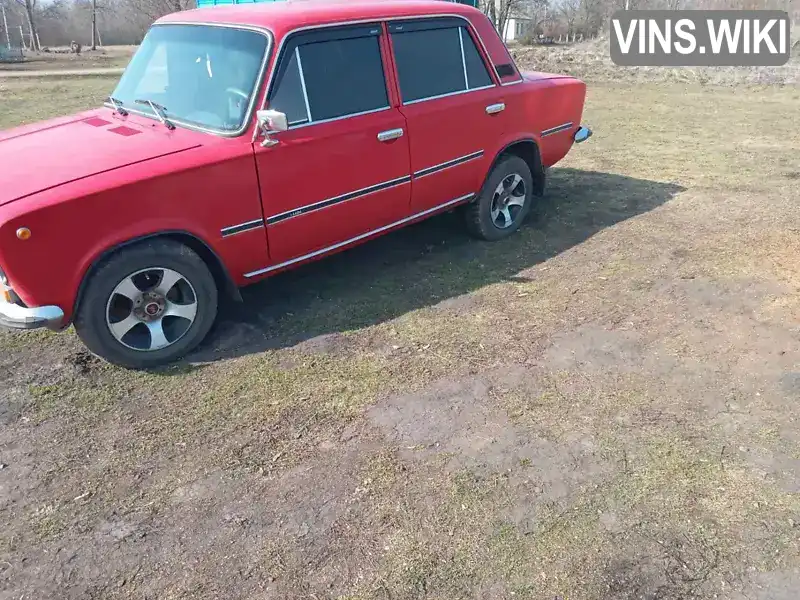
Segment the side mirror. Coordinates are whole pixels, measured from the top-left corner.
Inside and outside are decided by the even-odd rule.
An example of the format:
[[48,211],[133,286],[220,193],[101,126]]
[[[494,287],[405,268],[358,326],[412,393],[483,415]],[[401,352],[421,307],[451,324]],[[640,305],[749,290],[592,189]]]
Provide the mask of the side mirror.
[[258,127],[265,138],[261,143],[261,147],[268,147],[276,145],[278,141],[270,136],[270,133],[285,131],[289,128],[286,114],[275,110],[268,109],[266,110],[258,110],[256,114],[257,116]]

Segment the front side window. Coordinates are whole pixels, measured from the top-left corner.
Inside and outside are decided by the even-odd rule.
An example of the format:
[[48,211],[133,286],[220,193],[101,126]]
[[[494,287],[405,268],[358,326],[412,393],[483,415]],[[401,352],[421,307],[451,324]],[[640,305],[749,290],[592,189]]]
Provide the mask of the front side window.
[[293,36],[287,44],[277,68],[275,80],[269,95],[269,108],[286,113],[290,126],[329,120],[389,108],[389,103],[379,41],[380,25],[369,25],[317,31]]
[[398,22],[389,24],[403,102],[407,103],[492,86],[492,81],[473,39],[463,21],[459,19],[433,19],[435,20]]
[[193,125],[221,132],[234,132],[243,129],[252,96],[256,94],[259,74],[269,42],[266,36],[256,31],[204,25],[157,25],[150,29],[111,96],[123,103],[124,107],[158,118],[147,100],[163,107],[166,118],[175,123]]

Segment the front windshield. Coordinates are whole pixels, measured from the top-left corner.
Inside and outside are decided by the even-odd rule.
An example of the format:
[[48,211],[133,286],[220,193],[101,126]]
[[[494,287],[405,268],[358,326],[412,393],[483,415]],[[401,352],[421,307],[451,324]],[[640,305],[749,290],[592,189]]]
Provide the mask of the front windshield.
[[170,122],[197,126],[221,132],[233,132],[242,129],[255,87],[268,42],[267,37],[259,32],[234,28],[202,25],[158,25],[151,28],[124,73],[112,97],[121,102],[126,109],[138,111],[158,119],[158,114],[146,101],[153,102]]

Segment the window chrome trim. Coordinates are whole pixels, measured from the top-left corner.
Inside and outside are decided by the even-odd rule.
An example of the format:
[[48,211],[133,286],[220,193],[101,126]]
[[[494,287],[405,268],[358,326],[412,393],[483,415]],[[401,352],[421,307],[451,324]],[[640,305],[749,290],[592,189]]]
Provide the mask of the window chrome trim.
[[[303,88],[303,97],[306,103],[306,113],[309,118],[304,121],[297,121],[295,126],[289,122],[289,129],[298,129],[335,121],[368,115],[393,108],[389,105],[362,111],[315,121],[311,116],[311,107],[308,100],[308,92],[306,88],[306,80],[302,65],[300,61],[300,46],[295,46],[295,52],[298,68],[300,72],[300,81]],[[334,28],[342,26],[345,27],[351,23],[334,23],[326,25],[305,27],[300,29],[292,30],[284,36],[284,40],[290,36],[306,30],[321,29],[328,27]],[[267,105],[267,99],[272,90],[270,89],[275,83],[274,78],[271,73],[270,80],[267,85],[267,93],[262,104],[262,108]],[[383,65],[383,55],[379,43],[378,50],[381,54],[381,67],[384,72],[383,76],[384,80],[384,87],[386,82],[386,74]],[[374,23],[376,19],[370,19],[359,23]],[[278,65],[277,61],[280,54],[278,54],[273,69],[273,74]],[[387,101],[389,97],[389,88],[385,87]],[[281,42],[280,51],[284,44]],[[279,132],[269,132],[274,134]]]
[[[378,22],[381,23],[402,20],[411,20],[445,18],[449,17],[463,20],[469,32],[471,26],[486,58],[491,58],[480,34],[468,18],[462,15],[447,13],[430,15],[417,15],[382,17],[320,24],[300,27],[291,30],[283,36],[275,54],[275,60],[267,80],[266,91],[261,106],[262,111],[266,106],[269,96],[275,83],[276,67],[287,40],[293,35],[306,31]],[[337,117],[323,121],[312,122],[300,126],[304,127],[324,122],[331,122],[370,113],[366,112]],[[490,71],[490,77],[493,81],[492,85],[456,92],[448,95],[471,92],[495,87],[499,87]],[[387,75],[384,71],[384,79],[388,94],[389,83]],[[414,102],[437,99],[444,96],[438,96],[434,98],[419,99]],[[390,105],[385,109],[378,110],[386,110],[394,108]],[[497,81],[502,85],[501,79],[497,76]],[[401,99],[401,105],[407,105]],[[383,52],[380,53],[383,59]]]
[[473,192],[404,218],[389,224],[364,233],[349,239],[277,264],[244,274],[244,278],[250,278],[277,270],[296,263],[320,256],[353,243],[383,232],[446,208],[469,200],[475,196]]
[[260,228],[264,226],[264,221],[262,217],[254,220],[248,221],[240,224],[227,227],[220,230],[220,232],[223,238],[229,237],[241,233],[254,229]]
[[421,169],[413,174],[414,179],[418,179],[452,167],[460,165],[482,157],[484,154],[484,150],[480,150],[467,155],[466,155],[435,165]]
[[[360,116],[372,114],[392,109],[391,105],[379,108],[370,110],[327,119],[309,122],[299,122],[299,124],[294,125],[290,124],[288,131],[291,131],[311,126],[323,124],[337,121],[348,118],[352,118]],[[273,132],[279,134],[283,132]]]
[[304,100],[306,110],[307,120],[309,123],[313,122],[307,90],[302,65],[301,59],[299,51],[299,46],[295,46],[295,55],[297,63],[301,84]]
[[[266,37],[267,43],[253,88],[248,106],[239,129],[230,131],[206,127],[181,120],[168,115],[168,120],[172,123],[187,129],[228,138],[238,137],[244,134],[250,127],[257,98],[262,89],[264,78],[274,44],[274,33],[269,28],[265,27],[225,23],[211,23],[195,21],[170,21],[161,23],[153,23],[150,28],[174,25],[219,27],[257,32]],[[125,106],[127,112],[154,120],[158,120],[156,115]],[[109,102],[104,102],[103,106],[116,110],[113,104]]]
[[497,87],[496,85],[492,84],[492,85],[457,91],[413,100],[402,103],[402,106],[406,106],[428,101],[464,94]]
[[573,122],[569,122],[541,131],[540,136],[544,137],[558,133],[569,130],[573,126]]
[[273,225],[295,217],[326,208],[351,200],[362,197],[408,183],[412,180],[410,175],[406,175],[401,177],[369,186],[330,198],[329,198],[267,217],[266,222],[267,226]]
[[470,88],[468,78],[466,63],[464,48],[463,40],[463,36],[462,32],[463,30],[460,26],[458,29],[460,49],[463,70],[465,83],[465,89],[469,90]]
[[[402,101],[402,90],[399,86],[399,76],[398,79],[398,88],[401,98],[401,105],[404,106],[422,102],[470,92],[498,87],[494,82],[490,85],[473,88],[470,88],[468,79],[466,63],[463,40],[463,31],[466,27],[458,26],[460,48],[465,84],[465,89],[446,93],[433,96],[420,98],[409,101]],[[471,24],[468,20],[462,17],[467,23],[466,29]],[[491,81],[493,81],[491,73],[486,69]],[[483,47],[482,40],[476,30],[478,37]],[[434,19],[437,17],[420,17]],[[484,58],[479,56],[482,62]],[[484,62],[484,68],[486,68],[486,63]],[[486,50],[484,45],[484,52]],[[486,55],[488,58],[488,51]],[[469,36],[469,30],[467,32]]]
[[510,82],[505,83],[501,83],[501,86],[508,86],[515,85],[523,83],[524,79],[520,77],[520,79]]

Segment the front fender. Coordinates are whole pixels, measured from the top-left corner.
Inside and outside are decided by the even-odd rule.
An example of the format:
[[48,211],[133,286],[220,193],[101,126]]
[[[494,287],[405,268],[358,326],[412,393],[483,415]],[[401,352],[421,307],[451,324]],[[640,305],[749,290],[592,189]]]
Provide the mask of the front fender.
[[[263,265],[268,259],[265,230],[260,228],[223,238],[222,230],[226,227],[262,217],[259,189],[249,142],[235,147],[220,143],[214,147],[178,154],[171,160],[149,162],[145,165],[124,168],[53,188],[2,207],[0,213],[0,261],[13,288],[28,306],[55,305],[61,307],[68,322],[72,317],[79,289],[86,273],[108,251],[137,239],[172,231],[180,231],[202,241],[220,260],[238,284],[243,273]],[[16,229],[24,226],[32,230],[31,238],[23,241],[16,238]]]

